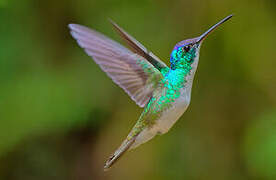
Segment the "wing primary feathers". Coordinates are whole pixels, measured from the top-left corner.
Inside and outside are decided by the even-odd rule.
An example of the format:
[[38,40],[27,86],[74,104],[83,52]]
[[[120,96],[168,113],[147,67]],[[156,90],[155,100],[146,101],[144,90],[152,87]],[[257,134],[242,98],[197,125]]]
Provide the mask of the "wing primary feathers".
[[143,45],[130,35],[118,25],[113,21],[114,20],[109,19],[110,22],[123,40],[124,40],[133,52],[136,53],[145,58],[156,68],[160,71],[162,68],[167,67],[165,63],[164,63],[156,56],[151,52],[146,49]]
[[[69,27],[70,28],[72,37],[76,40],[80,47],[82,47],[87,54],[92,57],[96,64],[98,64],[103,71],[117,84],[135,101],[137,105],[141,107],[145,106],[152,95],[154,89],[152,85],[158,81],[162,76],[161,72],[156,69],[148,60],[137,52],[135,53],[126,48],[120,44],[114,41],[100,33],[94,30],[88,28],[84,26],[76,24],[70,24]],[[146,50],[141,44],[137,43],[132,43],[132,46],[135,47],[139,45],[140,49],[140,53]],[[141,64],[146,65],[147,69],[145,70]],[[155,81],[148,80],[150,79],[155,79]]]

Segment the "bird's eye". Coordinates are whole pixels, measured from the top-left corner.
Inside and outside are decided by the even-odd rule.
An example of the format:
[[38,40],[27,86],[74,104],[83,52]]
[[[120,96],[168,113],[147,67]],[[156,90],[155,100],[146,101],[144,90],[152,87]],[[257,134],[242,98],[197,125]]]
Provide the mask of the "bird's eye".
[[190,50],[191,46],[189,45],[185,46],[183,48],[185,52],[188,52]]

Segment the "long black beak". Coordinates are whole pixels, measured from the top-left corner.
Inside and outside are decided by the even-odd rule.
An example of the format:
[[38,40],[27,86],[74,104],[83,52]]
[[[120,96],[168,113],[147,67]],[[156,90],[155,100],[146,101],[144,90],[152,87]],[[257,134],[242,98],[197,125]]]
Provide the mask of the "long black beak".
[[233,15],[230,15],[226,17],[216,24],[214,25],[200,36],[197,41],[197,43],[199,43],[203,41],[206,37],[218,27],[225,22],[230,19]]

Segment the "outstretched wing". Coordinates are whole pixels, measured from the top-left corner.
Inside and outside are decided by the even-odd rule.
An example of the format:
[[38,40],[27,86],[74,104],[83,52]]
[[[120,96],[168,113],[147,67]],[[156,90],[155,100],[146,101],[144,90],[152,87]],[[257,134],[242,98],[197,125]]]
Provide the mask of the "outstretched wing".
[[121,37],[127,44],[132,51],[147,59],[152,65],[160,71],[161,71],[162,68],[167,68],[167,65],[163,62],[156,56],[151,52],[146,49],[143,45],[130,35],[124,30],[114,22],[110,19],[109,19],[111,23],[115,29]]
[[93,58],[96,63],[100,66],[102,70],[106,72],[109,77],[117,84],[127,92],[132,99],[141,107],[144,107],[151,97],[155,86],[157,85],[157,83],[163,76],[158,69],[157,69],[143,57],[139,55],[132,52],[114,41],[95,31],[83,26],[75,24],[70,24],[69,27],[71,31],[72,36],[76,39],[79,45],[84,49],[87,54]]

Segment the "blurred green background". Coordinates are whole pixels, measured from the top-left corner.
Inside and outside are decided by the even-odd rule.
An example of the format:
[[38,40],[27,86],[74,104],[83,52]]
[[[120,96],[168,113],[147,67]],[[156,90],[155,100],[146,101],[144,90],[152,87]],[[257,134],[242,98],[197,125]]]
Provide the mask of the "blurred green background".
[[[276,23],[276,1],[270,0],[192,0],[113,0],[61,0],[57,1],[21,0],[0,0],[0,157],[0,180],[103,180],[122,180],[126,179],[141,180],[165,180],[169,179],[208,180],[276,180],[276,61],[275,57]],[[193,88],[191,105],[167,135],[157,137],[151,141],[128,153],[108,172],[103,172],[104,162],[126,136],[142,111],[128,96],[124,91],[114,84],[84,52],[71,37],[67,27],[68,23],[79,23],[95,29],[119,41],[107,19],[111,18],[151,50],[168,64],[170,52],[175,44],[181,40],[197,36],[219,20],[232,13],[236,15],[207,39],[202,46],[200,61]]]

